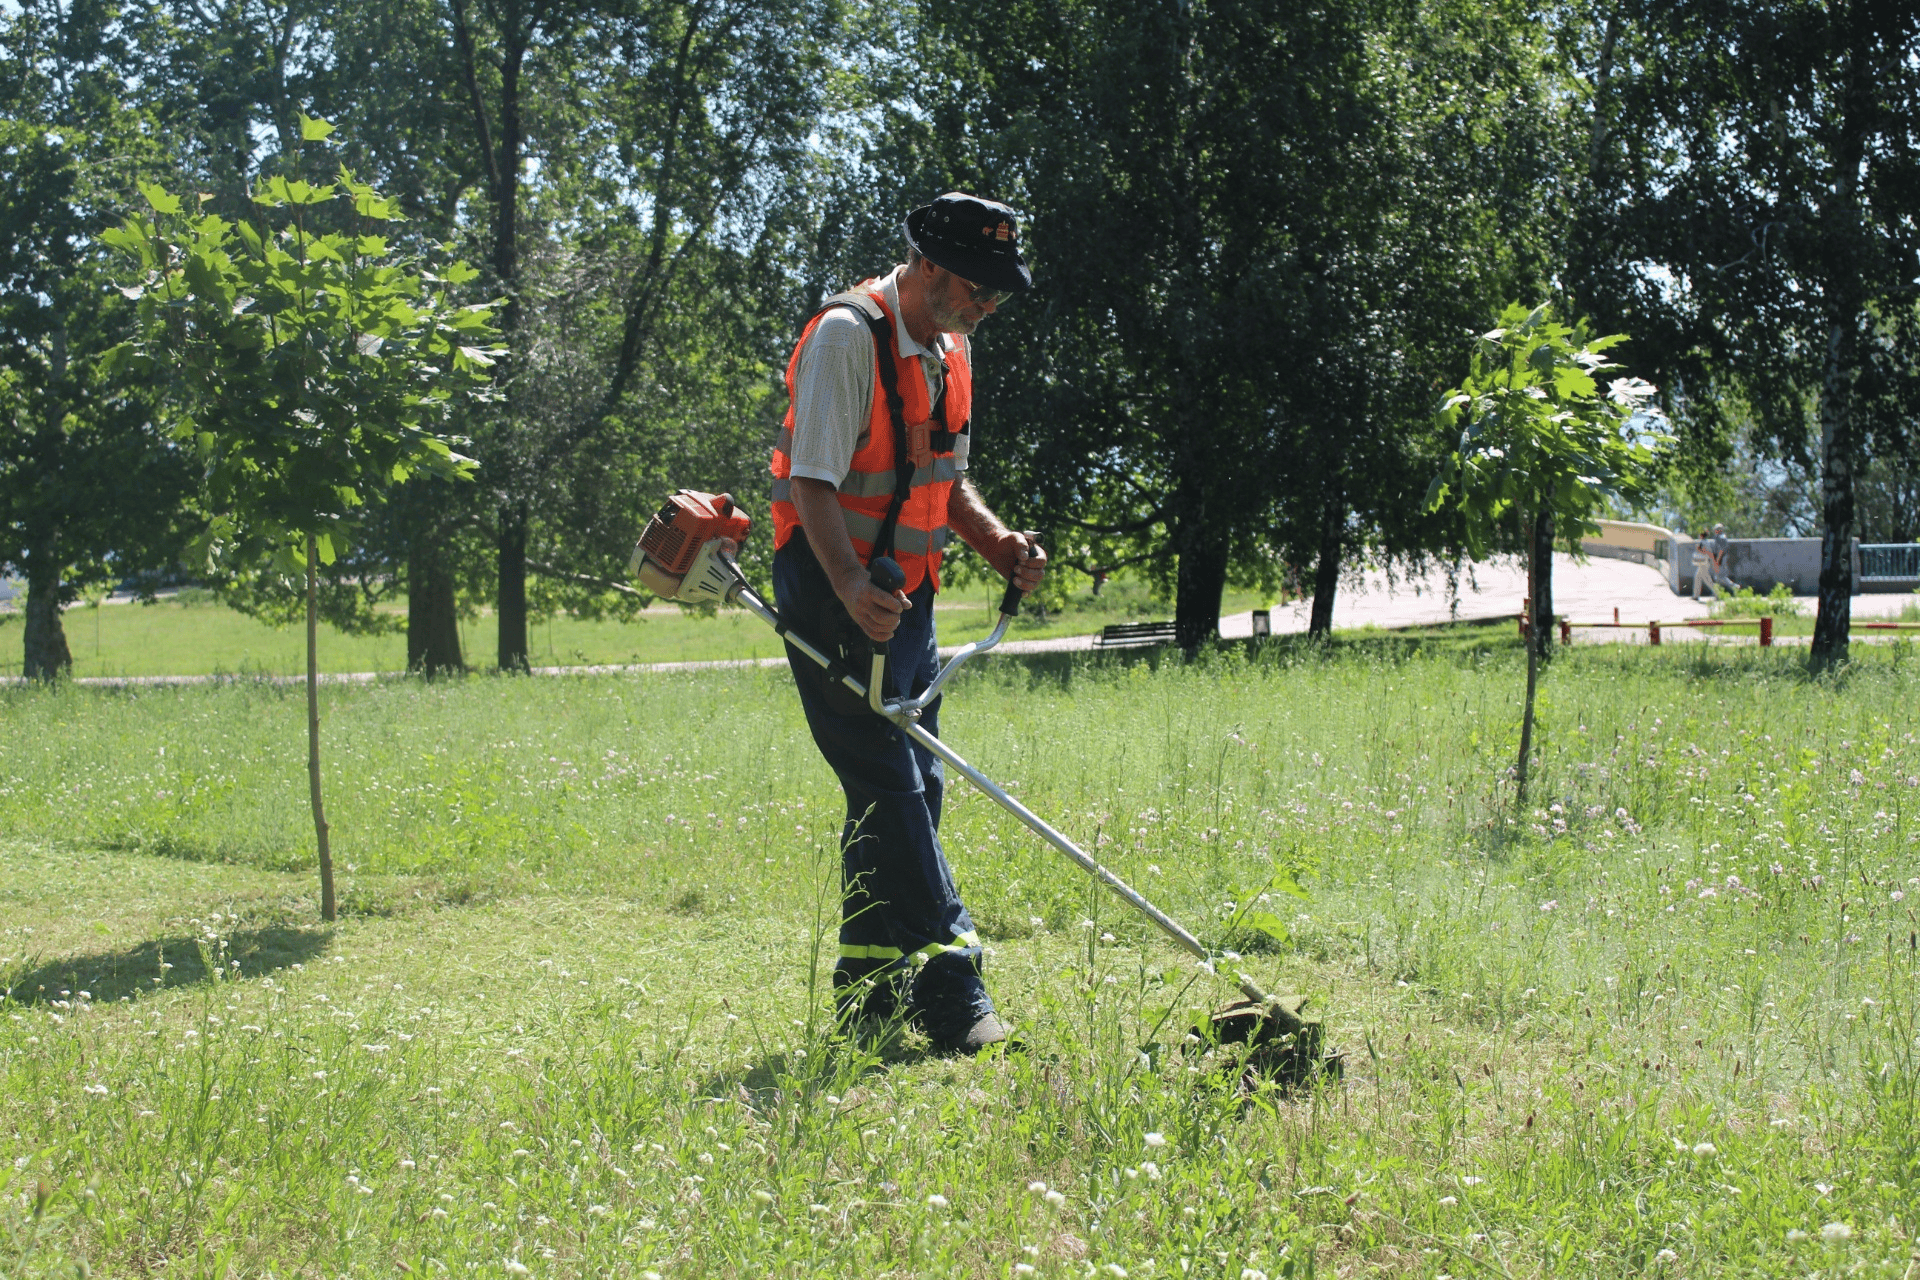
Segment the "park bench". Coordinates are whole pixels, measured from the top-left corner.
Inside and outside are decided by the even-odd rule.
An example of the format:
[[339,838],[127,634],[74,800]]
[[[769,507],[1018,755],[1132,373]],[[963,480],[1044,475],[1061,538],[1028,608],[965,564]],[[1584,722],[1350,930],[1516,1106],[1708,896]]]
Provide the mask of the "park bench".
[[1140,647],[1170,643],[1175,639],[1175,623],[1168,621],[1160,622],[1121,624],[1106,625],[1095,641],[1095,647],[1102,648]]

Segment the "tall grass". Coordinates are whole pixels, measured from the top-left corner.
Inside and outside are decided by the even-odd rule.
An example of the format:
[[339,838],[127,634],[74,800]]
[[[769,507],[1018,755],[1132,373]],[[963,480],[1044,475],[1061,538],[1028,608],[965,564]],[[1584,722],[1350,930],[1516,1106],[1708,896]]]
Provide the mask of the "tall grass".
[[[820,1014],[839,801],[779,673],[330,687],[325,708],[350,918],[330,934],[311,929],[296,714],[271,686],[0,694],[0,986],[0,1145],[0,1270],[291,1273],[775,1275],[1256,1274],[1775,1275],[1908,1269],[1920,1168],[1916,679],[1910,646],[1878,649],[1837,680],[1809,681],[1791,656],[1741,650],[1572,649],[1544,680],[1536,807],[1515,816],[1503,776],[1517,736],[1518,651],[1415,652],[1386,643],[1328,651],[1299,644],[1179,661],[1001,663],[960,683],[942,714],[947,740],[1276,987],[1315,994],[1349,1060],[1345,1079],[1299,1097],[1247,1097],[1181,1038],[1197,1012],[1226,993],[982,798],[954,788],[946,831],[958,878],[990,945],[989,980],[1033,1051],[977,1064],[919,1057],[916,1041],[836,1044]],[[1291,931],[1284,944],[1231,923],[1262,892]]]

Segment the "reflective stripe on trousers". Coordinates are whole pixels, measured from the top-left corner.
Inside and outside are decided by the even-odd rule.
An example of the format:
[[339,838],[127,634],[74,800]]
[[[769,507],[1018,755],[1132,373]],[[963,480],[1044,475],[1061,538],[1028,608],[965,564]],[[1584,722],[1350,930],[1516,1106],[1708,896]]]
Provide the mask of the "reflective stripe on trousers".
[[905,960],[911,962],[922,963],[936,955],[950,953],[960,953],[981,945],[976,932],[969,930],[956,935],[954,944],[931,943],[908,955],[896,947],[872,945],[862,946],[843,943],[839,945],[838,954],[841,959],[861,959],[895,961]]

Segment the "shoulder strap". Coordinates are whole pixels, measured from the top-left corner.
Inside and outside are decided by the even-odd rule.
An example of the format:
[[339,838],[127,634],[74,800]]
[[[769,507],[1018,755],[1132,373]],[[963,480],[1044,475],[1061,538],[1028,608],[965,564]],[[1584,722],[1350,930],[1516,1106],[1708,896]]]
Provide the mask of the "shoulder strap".
[[857,290],[838,294],[828,300],[821,310],[836,306],[846,306],[867,320],[876,348],[876,364],[892,427],[895,458],[896,485],[888,509],[873,543],[869,560],[892,555],[898,518],[910,493],[914,468],[908,445],[903,403],[899,392],[897,370],[893,354],[892,326],[883,308],[869,296]]

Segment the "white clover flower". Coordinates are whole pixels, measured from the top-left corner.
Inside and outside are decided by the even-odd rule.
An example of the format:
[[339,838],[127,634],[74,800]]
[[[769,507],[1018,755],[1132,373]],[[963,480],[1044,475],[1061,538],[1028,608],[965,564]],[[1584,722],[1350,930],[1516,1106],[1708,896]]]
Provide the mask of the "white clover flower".
[[532,1274],[529,1268],[517,1260],[509,1259],[504,1264],[505,1271],[517,1276],[524,1276]]
[[1265,1272],[1251,1268],[1246,1268],[1241,1272],[1240,1280],[1269,1280]]
[[1678,1257],[1677,1253],[1671,1248],[1664,1248],[1655,1255],[1656,1261],[1664,1263],[1676,1261]]
[[1842,1242],[1850,1238],[1852,1234],[1852,1228],[1848,1224],[1840,1222],[1831,1222],[1821,1227],[1820,1232],[1822,1240],[1829,1243],[1837,1243]]
[[1544,913],[1554,911],[1558,906],[1557,900],[1549,900],[1540,904],[1539,910]]
[[1027,1186],[1028,1193],[1044,1195],[1048,1189],[1047,1183],[1040,1181],[1032,1181]]
[[1110,1263],[1105,1268],[1106,1272],[1117,1280],[1126,1280],[1128,1273],[1122,1266],[1116,1263]]
[[84,1087],[85,1094],[104,1097],[109,1093],[108,1087],[103,1084],[92,1084]]
[[1157,1131],[1144,1133],[1143,1140],[1149,1148],[1159,1148],[1167,1145],[1167,1140],[1163,1134]]
[[929,1195],[926,1199],[926,1204],[931,1208],[942,1210],[949,1208],[950,1204],[948,1198],[943,1195],[936,1193]]
[[1161,1178],[1162,1174],[1161,1170],[1157,1164],[1151,1161],[1142,1163],[1141,1170],[1147,1175],[1149,1179],[1157,1181]]
[[1057,1209],[1064,1207],[1066,1200],[1066,1196],[1057,1190],[1050,1190],[1045,1193],[1044,1198],[1048,1204]]
[[1703,1141],[1692,1146],[1692,1154],[1698,1157],[1709,1157],[1717,1155],[1717,1148],[1713,1143]]
[[1023,1262],[1014,1264],[1012,1273],[1018,1276],[1028,1276],[1036,1274],[1036,1269],[1033,1265]]
[[1787,1231],[1785,1238],[1788,1243],[1798,1243],[1809,1239],[1809,1234],[1803,1230],[1796,1228]]
[[447,1219],[449,1216],[448,1212],[443,1208],[436,1206],[430,1212],[429,1217],[436,1219]]
[[1451,1207],[1457,1205],[1457,1197],[1450,1195],[1441,1197],[1437,1203],[1442,1206]]
[[1485,1181],[1482,1177],[1471,1175],[1461,1178],[1461,1182],[1463,1186],[1470,1187],[1480,1185]]

